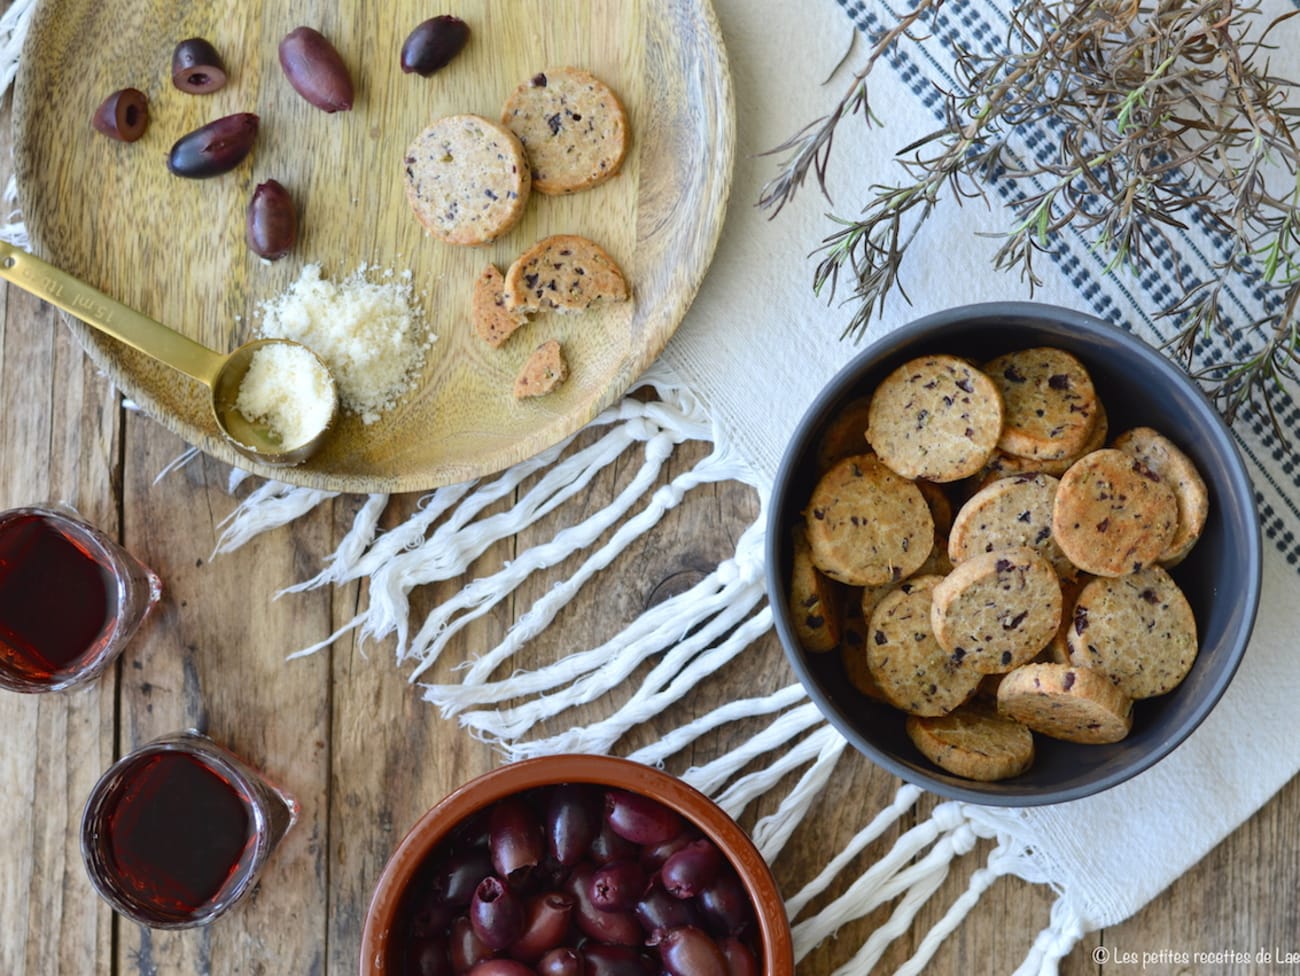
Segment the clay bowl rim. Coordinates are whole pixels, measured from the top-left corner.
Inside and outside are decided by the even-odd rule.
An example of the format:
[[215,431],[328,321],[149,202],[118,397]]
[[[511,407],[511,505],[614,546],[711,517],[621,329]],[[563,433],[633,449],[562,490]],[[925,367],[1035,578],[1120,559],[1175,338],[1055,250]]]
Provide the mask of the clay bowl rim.
[[501,766],[464,783],[425,812],[397,845],[376,881],[365,917],[361,943],[359,976],[381,976],[388,971],[385,959],[394,920],[407,884],[430,852],[462,821],[500,799],[534,788],[563,783],[580,783],[628,790],[658,799],[688,819],[718,846],[736,870],[754,906],[759,928],[763,976],[794,976],[793,938],[784,903],[770,868],[744,830],[710,798],[671,774],[635,761],[616,757],[580,754],[539,757]]
[[[797,677],[827,718],[853,746],[886,771],[946,798],[999,806],[1033,806],[1066,802],[1108,790],[1150,768],[1184,742],[1211,712],[1232,680],[1246,651],[1254,625],[1262,587],[1262,543],[1253,487],[1239,446],[1211,402],[1181,368],[1137,336],[1088,313],[1037,302],[994,302],[954,307],[913,320],[861,349],[820,391],[801,418],[784,451],[772,489],[767,515],[765,550],[767,592],[780,642]],[[1073,778],[1051,783],[1034,777],[1037,764],[1019,778],[988,784],[956,778],[931,765],[907,742],[902,749],[880,746],[881,732],[859,713],[852,715],[833,684],[817,673],[816,655],[802,650],[790,624],[785,589],[788,555],[785,529],[805,500],[796,495],[808,478],[806,459],[814,449],[817,435],[836,409],[911,356],[970,347],[987,331],[1006,330],[996,347],[980,346],[988,355],[1057,341],[1116,386],[1133,386],[1128,374],[1142,373],[1144,386],[1177,404],[1180,425],[1204,439],[1202,443],[1182,445],[1195,457],[1212,492],[1222,490],[1212,501],[1211,518],[1220,520],[1221,548],[1234,551],[1233,566],[1241,578],[1230,578],[1224,567],[1199,563],[1199,572],[1216,581],[1207,603],[1230,605],[1214,615],[1222,640],[1207,648],[1203,620],[1197,620],[1202,642],[1193,674],[1204,666],[1201,698],[1171,716],[1163,703],[1151,728],[1162,727],[1140,739],[1147,748],[1125,751]],[[1138,710],[1177,696],[1179,688],[1169,695],[1137,703]],[[1112,749],[1049,742],[1048,749]],[[953,349],[944,347],[944,333],[953,335]],[[1213,460],[1213,472],[1206,471],[1201,459]],[[888,706],[867,706],[865,711],[888,710]],[[1112,435],[1126,428],[1112,423]]]

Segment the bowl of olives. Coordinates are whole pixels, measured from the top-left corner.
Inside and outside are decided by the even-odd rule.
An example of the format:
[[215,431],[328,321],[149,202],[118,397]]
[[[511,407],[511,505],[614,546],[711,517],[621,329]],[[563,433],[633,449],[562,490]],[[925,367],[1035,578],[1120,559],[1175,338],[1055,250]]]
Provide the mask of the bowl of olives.
[[705,795],[665,772],[629,760],[593,755],[568,755],[535,759],[500,767],[463,785],[424,814],[401,841],[379,877],[367,914],[362,937],[361,976],[658,976],[794,976],[792,937],[784,905],[768,866],[743,829]]

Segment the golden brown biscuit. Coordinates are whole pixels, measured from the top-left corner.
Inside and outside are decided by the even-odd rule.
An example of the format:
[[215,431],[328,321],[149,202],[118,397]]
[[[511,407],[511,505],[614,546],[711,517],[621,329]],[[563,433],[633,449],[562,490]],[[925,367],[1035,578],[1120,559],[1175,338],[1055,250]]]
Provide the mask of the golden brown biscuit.
[[822,575],[813,564],[805,527],[801,523],[793,526],[793,557],[790,584],[790,600],[791,618],[797,638],[806,650],[817,653],[833,650],[841,641],[841,626],[839,596],[832,581]]
[[512,263],[505,276],[505,304],[508,309],[526,312],[553,310],[564,313],[584,311],[597,303],[626,301],[629,297],[629,289],[621,269],[607,252],[589,239],[576,235],[554,235],[537,242]]
[[1061,551],[1052,535],[1052,516],[1055,494],[1059,483],[1056,478],[1042,474],[1024,474],[999,479],[979,491],[964,503],[954,520],[949,540],[949,555],[955,565],[974,555],[1002,549],[1026,546],[1040,552],[1062,577],[1071,578],[1078,572]]
[[1004,402],[1004,425],[997,446],[1009,454],[1044,460],[1063,458],[1079,453],[1094,428],[1098,398],[1087,370],[1079,360],[1068,352],[1052,347],[1039,347],[1004,354],[985,364],[983,370],[998,389]]
[[495,264],[487,264],[474,283],[471,301],[471,320],[477,334],[493,348],[499,348],[516,331],[529,321],[526,313],[505,308],[504,277]]
[[568,378],[568,366],[563,354],[562,348],[558,340],[550,339],[538,346],[525,363],[517,377],[514,387],[514,396],[518,399],[538,397],[551,393]]
[[1140,427],[1125,432],[1117,438],[1112,446],[1141,460],[1148,468],[1161,476],[1174,492],[1178,510],[1178,523],[1172,539],[1157,560],[1163,565],[1172,566],[1182,561],[1191,550],[1202,533],[1209,509],[1209,490],[1192,461],[1167,438],[1149,427]]
[[1086,667],[1053,663],[1031,663],[1016,669],[1005,676],[998,689],[998,710],[1002,715],[1022,723],[1034,731],[1055,738],[1078,743],[1101,744],[1117,742],[1127,736],[1132,726],[1132,700],[1102,675]]
[[1033,734],[1023,724],[999,715],[995,708],[978,700],[963,705],[947,715],[936,717],[909,716],[905,724],[907,733],[919,751],[938,767],[963,778],[987,782],[1005,780],[1029,770],[1034,758]]

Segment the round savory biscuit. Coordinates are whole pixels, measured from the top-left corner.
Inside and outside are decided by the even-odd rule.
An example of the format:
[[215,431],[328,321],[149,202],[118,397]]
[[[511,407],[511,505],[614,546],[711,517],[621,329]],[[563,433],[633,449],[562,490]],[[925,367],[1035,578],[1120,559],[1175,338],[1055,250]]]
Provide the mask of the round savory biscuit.
[[531,187],[530,173],[522,146],[512,133],[498,124],[475,115],[466,114],[440,118],[418,135],[407,150],[403,160],[407,201],[422,225],[434,236],[453,245],[480,245],[492,242],[515,225],[523,212]]
[[931,604],[933,592],[942,577],[922,576],[905,581],[881,600],[871,615],[867,635],[867,664],[885,698],[897,708],[914,715],[942,715],[957,707],[973,694],[982,676],[952,657],[940,646],[931,629]]
[[960,563],[935,589],[932,605],[932,627],[937,640],[953,660],[980,674],[1005,671],[1027,662],[1047,646],[1060,621],[1062,598],[1059,580],[1050,563],[1032,548],[1020,547],[978,554]]
[[1004,403],[1004,424],[997,446],[1009,454],[1042,460],[1058,459],[1079,453],[1093,431],[1099,401],[1089,374],[1081,362],[1069,352],[1052,347],[1038,347],[1007,353],[992,360],[981,367],[999,391]]
[[985,702],[972,701],[941,717],[908,716],[905,725],[907,734],[919,751],[937,766],[959,777],[986,782],[1004,780],[1025,772],[1032,764],[1034,757],[1033,733],[1020,723],[1002,716]]
[[626,278],[615,260],[594,241],[578,235],[562,234],[543,238],[521,254],[512,262],[504,276],[504,302],[507,309],[523,312],[552,311],[563,313],[582,312],[599,303],[627,301],[630,295]]
[[834,583],[822,575],[813,564],[805,526],[797,523],[793,528],[793,551],[790,581],[790,598],[791,619],[797,639],[806,650],[817,653],[829,651],[837,646],[841,638],[841,626],[839,600]]
[[955,517],[949,537],[949,555],[955,565],[977,554],[1024,546],[1034,549],[1046,558],[1060,576],[1070,578],[1076,574],[1076,569],[1063,554],[1053,538],[1051,521],[1055,494],[1059,483],[1056,478],[1043,474],[1024,474],[999,479],[981,489],[963,504]]
[[889,703],[870,670],[867,658],[867,620],[862,616],[858,599],[850,599],[845,605],[839,651],[845,675],[851,685],[868,698],[885,703]]
[[895,474],[874,456],[857,454],[839,461],[817,481],[804,514],[814,564],[830,578],[855,586],[874,586],[900,581],[915,572],[930,555],[934,541],[933,518],[916,484]]
[[948,483],[974,474],[984,466],[997,443],[1002,427],[1002,402],[992,381],[967,362],[954,356],[932,355],[911,360],[894,370],[875,390],[871,399],[866,437],[872,448],[887,466],[904,477]]
[[1052,662],[1026,664],[1005,676],[998,689],[997,706],[1001,714],[1049,737],[1083,744],[1102,744],[1118,742],[1127,736],[1132,726],[1132,700],[1099,673],[1088,668]]
[[1138,571],[1154,563],[1167,548],[1178,526],[1178,505],[1174,493],[1161,476],[1132,455],[1112,448],[1092,452],[1075,463],[1061,478],[1055,497],[1052,518],[1053,535],[1064,554],[1079,569],[1098,576],[1119,576]]
[[1104,404],[1099,400],[1097,404],[1096,415],[1091,433],[1078,453],[1054,459],[1023,457],[1006,453],[1002,449],[995,450],[984,470],[984,475],[980,483],[981,487],[998,478],[1030,473],[1040,473],[1058,477],[1084,455],[1104,447],[1109,433],[1109,423]]
[[511,130],[525,147],[532,169],[533,188],[547,195],[569,194],[597,186],[617,174],[626,155],[629,142],[629,124],[624,108],[610,87],[590,73],[570,66],[542,71],[518,86],[505,102],[501,122]]
[[1197,626],[1191,606],[1173,578],[1160,566],[1152,566],[1136,573],[1116,578],[1097,578],[1084,587],[1076,600],[1067,635],[1071,663],[1098,671],[1132,699],[1143,699],[1171,692],[1189,673],[1198,652]]
[[1112,446],[1139,459],[1151,470],[1161,476],[1174,492],[1178,511],[1178,522],[1173,537],[1158,558],[1159,563],[1166,566],[1176,565],[1186,557],[1200,537],[1208,515],[1209,503],[1208,489],[1192,460],[1167,438],[1148,426],[1125,431],[1116,439]]

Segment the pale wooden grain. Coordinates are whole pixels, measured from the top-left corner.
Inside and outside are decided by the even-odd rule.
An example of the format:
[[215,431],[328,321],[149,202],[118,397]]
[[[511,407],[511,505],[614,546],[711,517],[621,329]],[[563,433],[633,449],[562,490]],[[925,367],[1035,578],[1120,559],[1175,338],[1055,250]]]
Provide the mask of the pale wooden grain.
[[[19,198],[37,252],[120,300],[220,351],[253,337],[259,304],[280,295],[309,261],[337,280],[362,264],[409,274],[430,328],[437,336],[417,389],[370,427],[346,415],[317,456],[277,476],[294,483],[357,491],[422,489],[494,472],[558,442],[615,400],[657,355],[681,319],[710,261],[727,200],[734,150],[732,99],[717,24],[707,1],[633,0],[595,5],[575,0],[457,0],[444,8],[472,24],[471,42],[453,63],[429,79],[401,73],[397,60],[405,33],[430,13],[414,0],[380,4],[174,3],[168,0],[47,0],[38,8],[21,66],[15,106]],[[566,64],[582,65],[612,85],[627,107],[633,144],[619,175],[597,188],[567,197],[534,196],[516,228],[491,245],[473,249],[443,244],[424,234],[405,202],[401,162],[408,145],[433,118],[468,111],[497,119],[508,93],[542,69]],[[542,314],[514,341],[495,351],[475,337],[467,315],[473,279],[489,260],[504,268],[534,241],[551,233],[581,233],[613,254],[633,285],[634,300],[575,315]],[[240,460],[213,427],[203,386],[74,323],[91,354],[137,403],[187,440],[232,463]],[[276,60],[277,41],[300,23],[312,23],[335,42],[350,70],[358,93],[352,111],[329,115],[310,106],[289,87]],[[252,156],[229,174],[206,180],[179,179],[166,171],[164,156],[177,137],[212,119],[238,111],[256,111],[262,124]],[[270,177],[284,183],[300,207],[302,234],[293,255],[272,265],[243,247],[244,210],[256,184]],[[196,35],[209,37],[231,71],[228,86],[209,96],[189,96],[171,86],[168,65],[175,40]],[[142,139],[127,146],[96,134],[87,122],[102,97],[126,85],[140,88],[150,100],[151,124]],[[547,337],[563,342],[572,376],[554,395],[521,403],[512,396],[513,380],[531,349]]]
[[[70,502],[165,575],[166,597],[117,668],[87,690],[53,697],[0,693],[0,825],[0,972],[6,976],[299,974],[351,976],[357,971],[361,924],[371,888],[388,854],[414,819],[450,789],[498,763],[495,754],[424,704],[393,659],[391,642],[361,647],[351,633],[311,659],[287,662],[285,656],[348,622],[366,595],[356,586],[271,599],[280,585],[312,575],[348,528],[361,497],[345,496],[236,553],[209,560],[218,522],[233,508],[224,463],[201,459],[153,484],[154,477],[185,445],[147,417],[122,409],[116,392],[83,353],[59,316],[22,292],[0,292],[0,507],[50,499]],[[77,828],[84,799],[100,772],[132,744],[187,724],[201,724],[256,762],[302,802],[302,817],[273,859],[255,898],[205,930],[154,934],[117,918],[94,896],[80,863]],[[1293,782],[1210,855],[1128,923],[1086,937],[1061,967],[1065,976],[1123,976],[1139,971],[1134,965],[1093,963],[1092,950],[1297,949],[1300,786]],[[602,574],[522,655],[533,666],[606,638],[646,607],[693,584],[731,552],[739,532],[759,514],[752,490],[729,483],[701,488]],[[1013,878],[998,881],[933,959],[931,973],[1011,972],[1047,918],[1052,893]],[[899,782],[849,751],[811,816],[773,866],[782,890],[792,895],[894,794]],[[770,633],[683,701],[618,744],[623,753],[731,697],[779,688],[793,680]],[[463,578],[413,593],[417,613],[614,497],[641,464],[635,449],[544,524],[489,550]],[[431,677],[449,679],[452,665],[490,647],[548,586],[549,575],[529,582],[505,604],[455,637]],[[964,891],[974,860],[965,861],[887,953],[880,971],[889,973],[912,954],[924,933]],[[829,976],[890,913],[888,906],[851,925],[806,959],[800,976]],[[719,730],[670,763],[676,772],[719,755],[753,730]],[[936,805],[929,797],[853,865],[862,871]],[[686,444],[657,478],[664,485],[708,449]],[[412,512],[419,496],[395,495],[383,522],[390,527]],[[561,716],[550,729],[601,716],[608,706],[597,703]],[[1144,972],[1167,975],[1220,973],[1216,968],[1152,964]],[[0,118],[0,160],[8,158],[8,118]],[[764,797],[744,820],[772,810],[775,800]],[[812,908],[845,890],[845,877]],[[1274,972],[1256,965],[1235,972]]]

